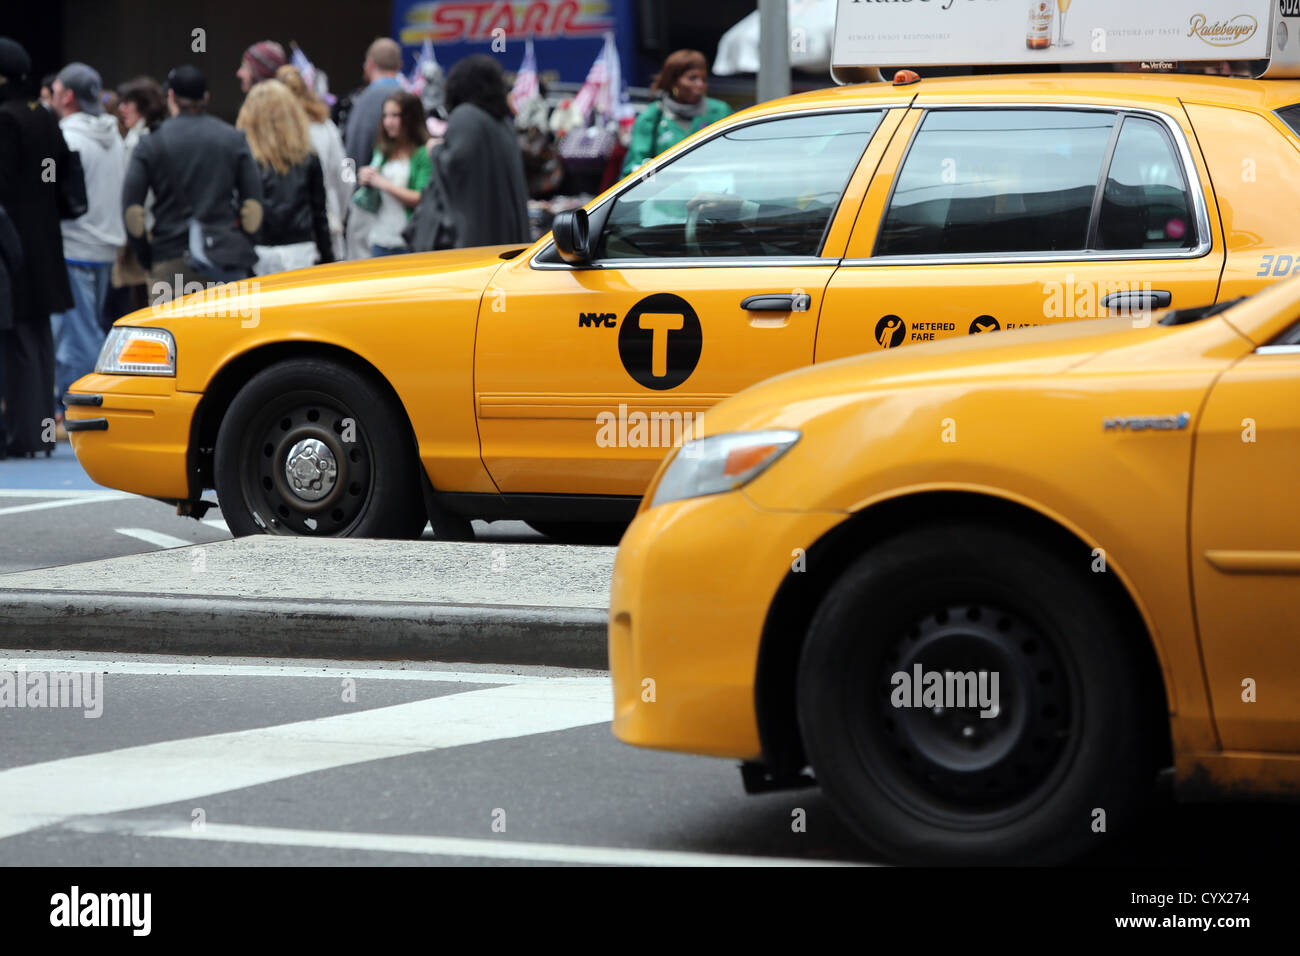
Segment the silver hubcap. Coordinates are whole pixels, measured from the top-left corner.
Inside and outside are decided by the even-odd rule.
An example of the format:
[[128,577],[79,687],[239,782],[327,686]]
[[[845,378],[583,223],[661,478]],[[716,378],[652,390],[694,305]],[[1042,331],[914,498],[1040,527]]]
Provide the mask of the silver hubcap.
[[337,481],[337,463],[334,455],[325,443],[317,439],[308,438],[299,441],[291,447],[285,463],[285,477],[294,494],[307,501],[317,502],[331,493]]

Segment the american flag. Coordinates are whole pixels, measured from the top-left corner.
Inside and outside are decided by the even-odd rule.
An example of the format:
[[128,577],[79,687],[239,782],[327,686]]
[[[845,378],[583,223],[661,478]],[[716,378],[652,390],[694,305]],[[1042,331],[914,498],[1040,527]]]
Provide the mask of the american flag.
[[422,94],[427,83],[427,79],[422,68],[427,61],[437,65],[437,61],[430,38],[426,37],[421,50],[417,55],[409,79],[405,78],[401,86],[418,97]]
[[336,98],[330,94],[328,87],[328,79],[324,73],[319,71],[296,43],[291,43],[292,54],[291,63],[299,72],[308,88],[314,90],[323,100],[326,104],[331,106],[336,102]]
[[540,89],[538,72],[533,41],[530,37],[526,42],[526,47],[523,61],[517,73],[515,82],[509,97],[510,106],[517,113],[527,101],[539,95]]
[[607,117],[615,117],[622,100],[622,85],[621,64],[613,33],[606,33],[604,46],[591,68],[583,85],[575,96],[572,105],[573,110],[585,121],[593,107]]
[[291,64],[297,68],[307,86],[314,90],[316,86],[316,70],[312,62],[308,59],[303,51],[296,43],[292,43]]

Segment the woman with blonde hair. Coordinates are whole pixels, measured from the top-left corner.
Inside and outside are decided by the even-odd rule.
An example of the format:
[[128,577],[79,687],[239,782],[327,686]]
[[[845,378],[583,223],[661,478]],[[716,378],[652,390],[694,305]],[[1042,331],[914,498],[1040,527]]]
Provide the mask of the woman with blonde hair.
[[263,196],[263,219],[255,244],[258,260],[253,272],[260,275],[311,266],[317,262],[334,262],[326,210],[324,179],[320,161],[312,150],[307,113],[287,86],[275,79],[254,85],[240,110],[236,125],[245,135],[261,176]]
[[329,109],[314,89],[308,86],[298,69],[292,65],[285,65],[277,71],[276,78],[287,86],[307,113],[309,124],[309,133],[314,149],[321,164],[326,186],[326,209],[336,259],[345,259],[344,220],[354,185],[344,177],[346,155],[340,131],[330,118]]

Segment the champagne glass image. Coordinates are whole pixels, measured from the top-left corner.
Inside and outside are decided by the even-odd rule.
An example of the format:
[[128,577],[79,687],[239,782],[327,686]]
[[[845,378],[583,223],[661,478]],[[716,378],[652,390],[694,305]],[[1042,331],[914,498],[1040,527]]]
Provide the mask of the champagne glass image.
[[1060,47],[1069,47],[1074,45],[1072,40],[1066,39],[1065,34],[1066,15],[1070,7],[1071,0],[1057,0],[1057,5],[1060,16],[1060,21],[1059,36],[1057,45]]

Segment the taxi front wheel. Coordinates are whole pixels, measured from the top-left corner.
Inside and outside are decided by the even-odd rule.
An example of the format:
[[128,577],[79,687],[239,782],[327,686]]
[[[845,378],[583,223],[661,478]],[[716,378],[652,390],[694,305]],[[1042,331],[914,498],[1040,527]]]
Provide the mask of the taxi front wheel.
[[354,370],[325,360],[301,359],[277,363],[256,374],[237,394],[221,423],[215,447],[214,478],[222,514],[235,537],[260,533],[324,537],[419,538],[427,521],[416,460],[403,414],[392,399]]
[[1154,718],[1160,714],[1161,689],[1143,680],[1142,637],[1112,608],[1091,574],[1089,553],[1062,555],[1026,537],[980,525],[921,528],[884,542],[856,561],[833,586],[814,616],[801,656],[797,679],[798,714],[807,757],[827,797],[863,841],[890,858],[907,863],[1053,863],[1077,857],[1135,821],[1154,788],[1157,759]]

